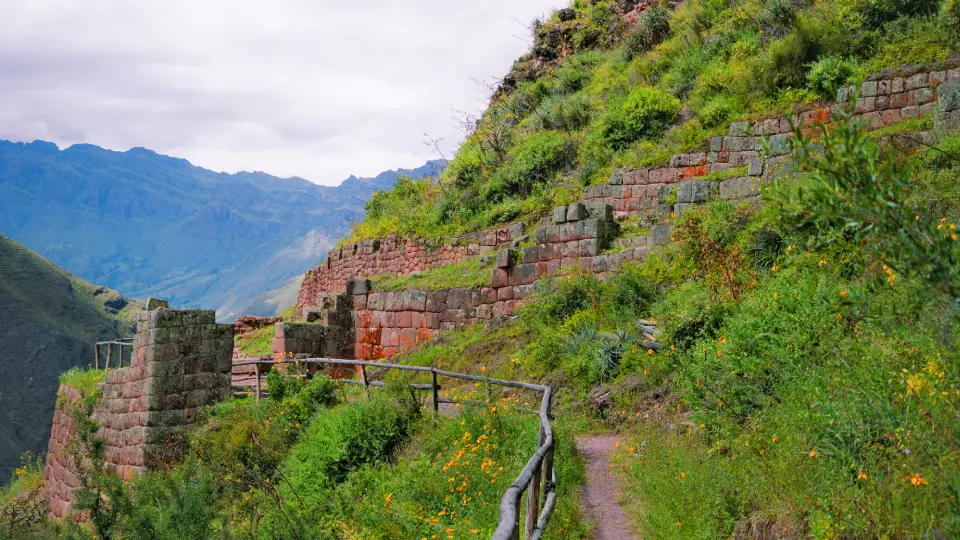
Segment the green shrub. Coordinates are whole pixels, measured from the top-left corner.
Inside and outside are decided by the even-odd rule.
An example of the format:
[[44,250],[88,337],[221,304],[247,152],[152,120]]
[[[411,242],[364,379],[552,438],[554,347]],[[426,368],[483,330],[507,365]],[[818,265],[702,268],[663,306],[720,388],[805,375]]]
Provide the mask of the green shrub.
[[620,103],[610,106],[606,112],[600,119],[599,129],[604,141],[615,149],[622,149],[640,138],[657,139],[675,119],[679,111],[680,103],[677,99],[655,88],[641,87],[633,91]]
[[816,141],[808,134],[798,132],[793,155],[799,167],[810,173],[809,184],[813,186],[815,197],[798,190],[793,206],[806,205],[809,225],[824,233],[838,229],[855,240],[869,246],[883,269],[877,280],[894,288],[902,275],[911,275],[927,283],[931,294],[946,293],[954,299],[960,299],[960,251],[957,247],[956,225],[945,216],[932,215],[924,208],[917,208],[909,198],[916,188],[914,174],[891,155],[882,156],[876,143],[864,133],[862,120],[853,118],[855,111],[849,109],[836,114],[836,129],[821,130]]
[[707,127],[712,127],[721,126],[732,120],[740,110],[736,99],[728,95],[720,94],[715,96],[705,103],[696,113],[699,120]]
[[284,464],[284,471],[295,487],[309,491],[311,485],[331,485],[341,482],[349,472],[364,464],[386,461],[408,435],[419,412],[419,405],[411,402],[399,402],[381,393],[373,393],[369,399],[337,408],[323,411],[313,418],[301,441],[292,449]]
[[807,68],[822,55],[836,52],[840,47],[836,44],[840,39],[835,28],[836,21],[824,20],[815,20],[811,17],[803,16],[798,19],[793,29],[786,37],[771,44],[765,59],[759,64],[755,76],[762,91],[771,94],[777,90],[788,88],[801,88],[807,85]]
[[88,369],[73,367],[60,375],[59,380],[60,384],[71,387],[79,391],[83,394],[92,394],[96,389],[96,385],[104,380],[106,372],[104,370]]
[[566,131],[570,132],[579,130],[590,122],[593,112],[593,103],[586,95],[578,94],[565,98],[561,97],[549,98],[543,101],[536,111],[538,129]]
[[532,135],[521,140],[511,152],[509,160],[500,175],[504,185],[500,196],[525,196],[531,193],[534,185],[547,182],[570,164],[573,157],[573,147],[570,140],[561,133],[553,131],[544,131]]
[[562,94],[569,94],[577,92],[583,88],[587,80],[587,76],[582,70],[575,67],[565,67],[557,70],[555,74],[555,80],[554,85],[558,92]]
[[624,46],[626,51],[632,55],[640,54],[649,50],[666,39],[670,34],[670,25],[671,13],[669,9],[662,5],[657,5],[644,13],[639,23],[635,27],[628,31],[624,38]]
[[913,17],[930,15],[937,12],[940,3],[935,0],[859,0],[857,6],[862,14],[866,25],[871,28],[881,28],[886,24],[902,17]]
[[151,472],[137,480],[133,488],[134,497],[131,515],[126,518],[123,525],[123,536],[131,538],[176,540],[186,538],[202,540],[207,539],[223,538],[227,530],[219,518],[217,499],[216,480],[212,472],[193,459],[187,459],[183,464],[166,471]]
[[855,72],[855,67],[853,63],[840,57],[834,56],[829,56],[820,59],[812,65],[807,75],[808,86],[822,97],[831,100],[836,99],[838,90],[848,81]]

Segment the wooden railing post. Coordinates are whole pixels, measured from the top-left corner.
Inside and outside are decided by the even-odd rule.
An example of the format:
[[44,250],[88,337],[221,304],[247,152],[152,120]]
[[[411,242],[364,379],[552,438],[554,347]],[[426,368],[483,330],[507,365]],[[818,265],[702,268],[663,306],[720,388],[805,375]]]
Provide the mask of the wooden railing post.
[[111,368],[113,353],[113,343],[108,341],[107,345],[108,349],[107,350],[106,369],[107,371]]
[[96,344],[95,345],[95,369],[99,370],[100,368],[100,344],[98,343]]
[[369,398],[369,384],[366,371],[366,366],[361,364],[360,368],[361,380],[367,397]]
[[436,371],[431,371],[432,381],[432,401],[434,412],[437,413],[439,412],[439,392],[438,379]]
[[[543,470],[543,462],[535,469],[528,489],[528,493],[526,524],[525,538],[531,538],[536,527],[539,515],[539,499],[541,484],[541,473]],[[544,442],[545,434],[543,426],[541,421],[537,447],[540,448]]]
[[[554,438],[554,445],[551,446],[545,456],[542,468],[542,474],[544,478],[543,485],[544,486],[543,493],[544,500],[546,500],[547,495],[550,490],[553,489],[553,471],[554,451],[556,444]],[[552,405],[552,393],[546,405],[546,411],[548,418],[550,417]],[[541,424],[541,441],[544,435],[542,422]]]
[[119,358],[118,359],[118,368],[122,368],[123,366],[123,349],[124,347],[122,342],[121,341],[118,345]]
[[259,401],[261,397],[261,388],[260,369],[260,365],[258,362],[255,366],[256,382],[255,386],[256,390],[256,399]]

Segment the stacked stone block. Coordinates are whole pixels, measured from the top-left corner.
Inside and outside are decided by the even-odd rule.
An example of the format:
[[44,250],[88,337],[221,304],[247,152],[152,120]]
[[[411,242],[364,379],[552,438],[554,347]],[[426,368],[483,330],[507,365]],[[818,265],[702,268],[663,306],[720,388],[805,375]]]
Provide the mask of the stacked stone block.
[[[98,388],[103,394],[92,416],[101,426],[99,434],[105,441],[105,467],[128,481],[143,472],[179,460],[185,448],[184,433],[197,424],[204,407],[229,398],[231,388],[230,376],[233,347],[233,326],[216,324],[214,310],[163,310],[138,312],[138,329],[134,342],[133,358],[129,367],[109,370]],[[58,502],[50,508],[54,517],[64,517],[77,485],[77,472],[68,450],[75,435],[73,421],[64,407],[80,398],[73,388],[61,387],[61,396],[55,416],[45,473],[49,495]]]
[[272,342],[275,357],[285,358],[290,356],[303,355],[317,357],[325,354],[329,327],[322,324],[312,323],[277,322],[275,326],[275,336]]
[[460,262],[473,257],[490,254],[501,248],[517,243],[524,235],[524,225],[519,223],[446,239],[432,240],[392,235],[382,239],[366,239],[330,252],[323,264],[308,272],[301,287],[297,305],[298,313],[303,314],[305,309],[316,306],[315,302],[319,294],[345,290],[348,281],[381,274],[407,274]]
[[[680,206],[672,211],[681,213],[697,201],[671,200],[666,194],[676,193],[676,185],[694,180],[712,173],[726,173],[732,169],[746,167],[745,173],[725,179],[716,186],[717,194],[721,199],[735,201],[759,198],[759,178],[771,178],[773,171],[789,159],[795,126],[810,133],[816,125],[828,123],[835,112],[849,106],[855,87],[846,87],[839,92],[837,103],[801,112],[787,118],[771,118],[754,122],[731,122],[727,135],[712,138],[706,149],[673,155],[667,167],[648,169],[623,168],[614,170],[607,184],[589,187],[584,192],[584,203],[601,202],[611,204],[618,219],[639,215],[653,224],[662,220],[665,204]],[[874,130],[904,120],[933,115],[936,129],[960,129],[960,68],[949,66],[941,69],[908,72],[904,75],[879,77],[861,84],[855,114]]]
[[[671,243],[671,219],[708,200],[753,201],[760,199],[760,182],[778,177],[789,163],[795,127],[810,133],[817,125],[826,124],[840,107],[845,107],[853,89],[841,90],[838,103],[803,111],[790,117],[731,123],[727,134],[707,140],[702,148],[673,156],[664,168],[615,168],[607,184],[585,188],[583,201],[557,208],[535,231],[535,245],[522,247],[523,228],[498,229],[440,242],[407,239],[401,251],[399,237],[365,241],[332,253],[325,264],[306,277],[297,307],[312,305],[319,291],[345,290],[349,280],[384,273],[403,274],[459,262],[465,258],[496,253],[496,264],[489,287],[440,291],[369,292],[369,283],[352,291],[356,344],[360,348],[361,336],[376,334],[379,348],[389,357],[430,337],[436,331],[461,326],[512,313],[519,301],[533,292],[533,286],[564,267],[578,266],[601,276],[627,262],[643,260],[653,246]],[[856,115],[877,128],[932,112],[937,129],[960,129],[960,69],[952,65],[935,69],[917,70],[898,76],[878,77],[861,84]],[[651,229],[650,235],[618,240],[618,220],[636,216]]]
[[76,436],[76,422],[69,412],[83,401],[80,392],[70,386],[60,385],[58,392],[58,401],[54,414],[44,472],[44,478],[49,504],[49,512],[52,517],[59,519],[67,516],[70,506],[74,500],[73,494],[80,484],[73,458],[67,451]]

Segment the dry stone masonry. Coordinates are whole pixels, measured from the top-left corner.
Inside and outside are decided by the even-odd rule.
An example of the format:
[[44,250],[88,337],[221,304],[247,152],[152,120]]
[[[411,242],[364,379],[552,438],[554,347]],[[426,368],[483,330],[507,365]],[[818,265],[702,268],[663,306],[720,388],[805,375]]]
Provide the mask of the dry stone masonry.
[[298,313],[302,315],[304,308],[314,306],[319,294],[344,291],[349,280],[383,274],[405,274],[458,263],[476,256],[486,255],[517,242],[524,236],[524,224],[511,225],[442,240],[430,240],[393,235],[380,239],[368,239],[331,251],[323,264],[307,273],[301,286],[297,304]]
[[[229,398],[231,390],[230,377],[233,347],[233,325],[216,324],[214,310],[161,310],[140,312],[131,366],[109,370],[97,389],[102,395],[92,416],[101,426],[99,433],[106,443],[105,467],[126,480],[181,458],[185,445],[183,434],[198,423],[203,407]],[[51,516],[58,518],[65,517],[79,483],[77,467],[70,448],[76,437],[76,423],[70,412],[78,406],[83,396],[75,389],[61,384],[44,474],[51,505]]]
[[[437,242],[392,236],[382,240],[365,240],[331,253],[326,263],[308,273],[299,294],[297,311],[340,330],[333,341],[343,354],[351,349],[360,358],[389,357],[432,337],[435,332],[512,314],[519,302],[533,293],[535,285],[565,268],[578,267],[601,276],[627,262],[643,260],[653,247],[671,242],[671,220],[694,207],[716,199],[731,201],[760,201],[760,182],[774,179],[789,161],[794,126],[808,132],[829,121],[835,111],[846,108],[857,90],[856,115],[875,129],[931,114],[936,130],[960,129],[960,69],[954,64],[876,76],[857,87],[840,90],[837,103],[800,112],[790,117],[731,123],[727,135],[712,138],[699,150],[674,155],[664,168],[616,168],[606,184],[585,188],[582,201],[558,208],[536,228],[533,246],[520,224]],[[495,251],[496,264],[488,286],[434,291],[371,291],[366,277],[382,274],[408,274],[454,263],[476,256],[492,256]],[[618,221],[630,218],[651,229],[648,235],[621,238]],[[275,352],[289,349],[275,346]]]

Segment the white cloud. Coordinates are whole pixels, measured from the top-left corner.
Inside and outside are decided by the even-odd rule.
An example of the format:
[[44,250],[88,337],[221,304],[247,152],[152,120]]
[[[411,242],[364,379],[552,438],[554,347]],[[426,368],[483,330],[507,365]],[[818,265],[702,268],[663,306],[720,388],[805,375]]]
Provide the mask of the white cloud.
[[83,142],[120,150],[141,146],[187,159],[198,165],[222,171],[261,170],[280,176],[301,176],[322,184],[334,184],[351,174],[372,175],[386,169],[415,166],[433,155],[423,143],[425,133],[442,138],[449,155],[460,138],[453,111],[482,109],[487,99],[474,79],[491,81],[505,74],[514,60],[529,48],[530,33],[523,25],[568,2],[561,0],[487,0],[329,1],[171,0],[160,2],[42,0],[0,0],[0,138],[24,141],[43,139],[66,145]]

